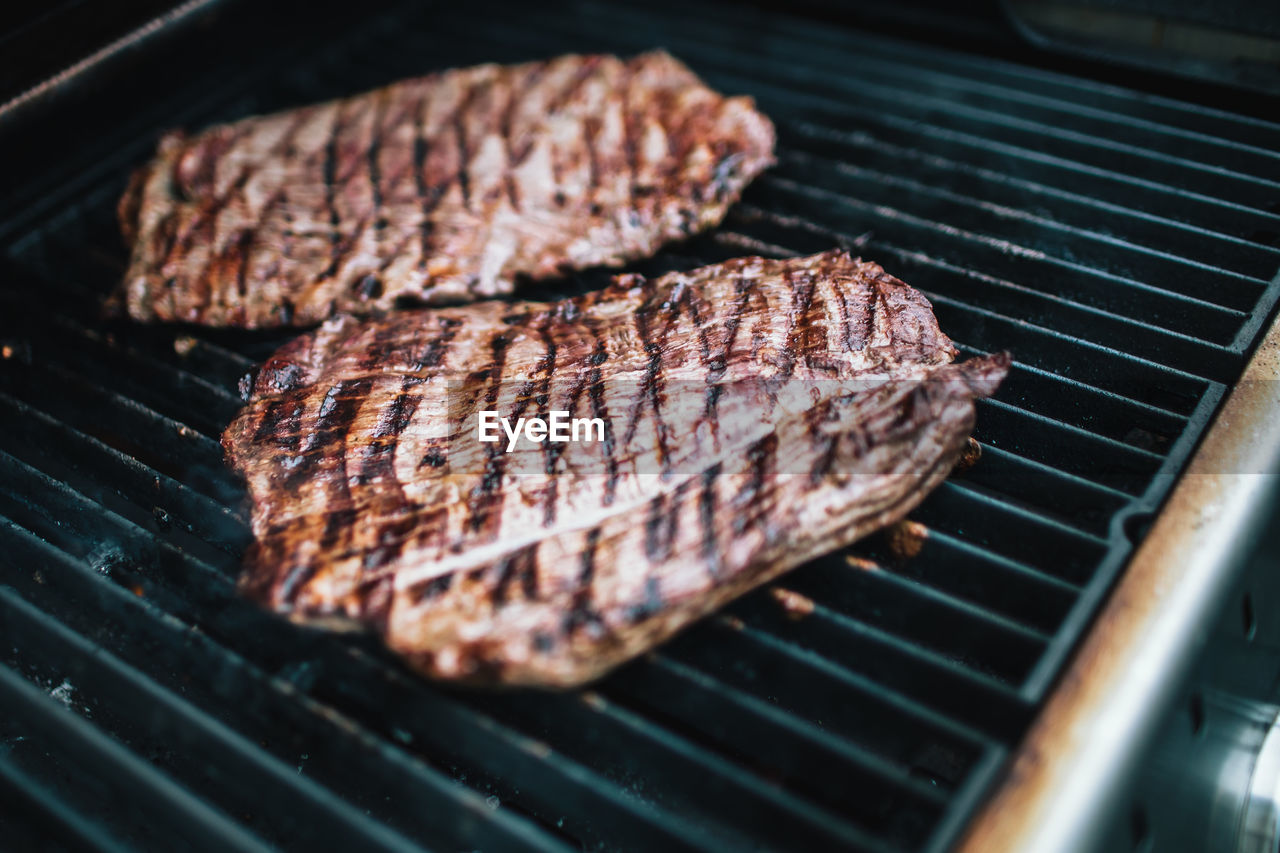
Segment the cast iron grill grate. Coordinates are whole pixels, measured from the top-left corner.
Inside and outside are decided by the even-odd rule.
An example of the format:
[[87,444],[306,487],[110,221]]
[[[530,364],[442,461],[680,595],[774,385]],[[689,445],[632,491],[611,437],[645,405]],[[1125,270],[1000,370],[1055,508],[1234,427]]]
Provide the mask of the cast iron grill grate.
[[[413,678],[368,640],[304,633],[237,600],[232,586],[247,534],[240,487],[223,467],[217,436],[239,407],[238,380],[283,338],[101,324],[96,304],[124,267],[112,209],[127,173],[175,114],[158,104],[116,134],[134,140],[51,197],[42,215],[4,226],[6,286],[0,293],[0,612],[1,782],[27,825],[56,829],[63,845],[123,849],[177,836],[199,850],[348,845],[362,849],[784,848],[937,849],[953,838],[1017,741],[1249,350],[1280,289],[1280,126],[959,53],[752,11],[691,3],[642,11],[580,1],[557,9],[395,10],[335,39],[283,73],[269,63],[181,101],[189,125],[344,93],[434,68],[589,50],[627,53],[664,45],[724,92],[753,94],[779,127],[779,166],[755,184],[721,229],[638,266],[649,273],[753,252],[802,253],[848,244],[924,291],[965,355],[1010,348],[1018,361],[1006,387],[979,411],[980,464],[950,480],[911,516],[924,532],[905,544],[884,535],[803,568],[773,586],[811,599],[813,612],[796,619],[769,589],[753,595],[587,691],[558,695],[459,692]],[[597,287],[603,276],[588,273],[565,287]]]

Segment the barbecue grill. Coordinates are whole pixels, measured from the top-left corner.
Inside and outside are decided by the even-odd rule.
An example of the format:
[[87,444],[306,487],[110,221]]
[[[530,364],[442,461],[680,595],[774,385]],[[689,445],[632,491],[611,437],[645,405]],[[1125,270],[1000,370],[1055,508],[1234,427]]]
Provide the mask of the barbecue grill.
[[[1000,15],[912,15],[910,5],[839,23],[818,3],[799,14],[702,2],[445,5],[373,1],[352,9],[194,0],[148,23],[158,4],[128,4],[138,20],[34,88],[23,80],[0,111],[5,187],[0,227],[0,786],[5,845],[103,849],[797,849],[918,850],[1160,845],[1212,827],[1220,844],[1264,836],[1280,745],[1254,760],[1274,720],[1280,590],[1252,555],[1275,500],[1278,337],[1267,332],[1280,290],[1280,133],[1273,95],[1033,50],[1005,33]],[[241,405],[238,381],[288,336],[103,322],[98,306],[125,266],[113,209],[130,170],[149,156],[159,133],[358,91],[401,77],[484,61],[513,62],[573,51],[633,53],[666,47],[721,92],[751,94],[779,128],[778,165],[748,190],[721,228],[632,267],[651,274],[753,253],[786,256],[846,245],[924,292],[964,357],[1008,348],[1016,365],[997,397],[978,406],[979,463],[954,475],[897,529],[793,572],[586,690],[563,693],[467,691],[420,680],[367,638],[303,631],[237,598],[233,586],[248,533],[242,487],[223,465],[217,437]],[[533,288],[537,296],[601,286],[605,272]],[[1224,778],[1241,790],[1207,805]],[[74,22],[82,10],[59,8],[53,22]]]

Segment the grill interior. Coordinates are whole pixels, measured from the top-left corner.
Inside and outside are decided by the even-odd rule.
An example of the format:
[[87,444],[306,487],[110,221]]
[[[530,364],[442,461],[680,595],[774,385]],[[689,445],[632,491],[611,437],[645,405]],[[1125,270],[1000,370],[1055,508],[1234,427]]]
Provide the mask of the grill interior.
[[[487,849],[938,849],[954,839],[1017,742],[1249,351],[1280,290],[1280,126],[995,60],[764,12],[689,2],[640,10],[579,1],[548,9],[529,4],[478,10],[401,5],[262,65],[218,71],[81,142],[94,162],[44,188],[35,212],[3,225],[5,282],[0,295],[0,557],[0,779],[14,832],[111,850],[181,838],[194,849],[259,849],[264,846]],[[721,229],[634,267],[650,274],[751,253],[794,254],[850,245],[924,292],[964,356],[1009,348],[1017,365],[997,398],[979,405],[980,463],[950,479],[913,514],[915,534],[873,538],[774,583],[815,601],[813,612],[799,619],[769,590],[759,591],[586,691],[562,694],[468,692],[420,681],[365,638],[304,632],[239,601],[232,586],[248,535],[242,489],[223,466],[217,437],[240,406],[237,381],[286,337],[101,323],[97,303],[125,266],[113,209],[130,168],[148,157],[157,132],[339,95],[436,68],[581,51],[633,52],[664,45],[722,92],[751,94],[778,125],[780,164],[751,187]],[[608,274],[588,273],[534,295],[599,286]]]

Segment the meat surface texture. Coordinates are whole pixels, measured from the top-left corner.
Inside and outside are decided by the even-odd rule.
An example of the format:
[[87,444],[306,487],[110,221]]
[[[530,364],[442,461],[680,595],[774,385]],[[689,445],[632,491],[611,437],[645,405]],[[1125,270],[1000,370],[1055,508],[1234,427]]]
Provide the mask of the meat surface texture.
[[657,51],[626,60],[604,55],[572,55],[514,66],[484,65],[407,80],[362,95],[213,127],[191,137],[175,131],[162,138],[155,158],[135,174],[119,205],[122,230],[132,249],[126,276],[107,307],[141,321],[173,321],[239,327],[311,326],[336,313],[369,314],[407,303],[454,304],[511,292],[520,277],[540,278],[652,255],[660,245],[717,224],[748,183],[773,162],[774,128],[747,97],[721,97],[672,56]]
[[[741,259],[654,279],[621,275],[605,290],[554,303],[498,303],[412,311],[369,322],[339,316],[285,346],[264,363],[253,380],[248,405],[223,434],[224,449],[250,488],[254,534],[241,587],[248,595],[303,623],[372,628],[416,669],[435,677],[480,683],[571,686],[593,679],[754,587],[902,517],[943,480],[962,453],[975,419],[974,400],[992,393],[1009,368],[1005,353],[952,365],[957,350],[939,329],[926,298],[873,263],[830,252],[792,260]],[[510,420],[558,410],[605,422],[604,440],[491,442],[478,441],[478,412],[493,411]]]

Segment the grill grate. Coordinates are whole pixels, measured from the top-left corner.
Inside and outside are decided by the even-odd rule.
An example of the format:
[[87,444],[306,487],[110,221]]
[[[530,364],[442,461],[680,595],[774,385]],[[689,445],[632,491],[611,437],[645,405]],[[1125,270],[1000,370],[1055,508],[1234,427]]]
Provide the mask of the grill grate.
[[[128,142],[47,195],[38,214],[4,224],[7,287],[0,291],[0,583],[0,698],[12,711],[0,724],[0,786],[20,797],[25,825],[60,827],[59,843],[121,850],[179,837],[196,850],[347,844],[365,849],[785,848],[926,849],[952,840],[1015,744],[1249,350],[1280,289],[1280,126],[1015,65],[758,11],[689,3],[642,11],[583,1],[554,9],[421,11],[414,3],[379,16],[287,68],[267,61],[209,89],[208,79],[179,99],[189,125],[310,100],[449,65],[534,58],[570,50],[671,49],[721,91],[751,93],[778,124],[780,165],[755,184],[721,229],[639,265],[645,272],[687,267],[752,251],[801,253],[852,245],[926,293],[964,355],[1009,348],[1018,360],[1006,386],[979,411],[980,464],[951,478],[912,515],[926,533],[910,551],[882,535],[796,572],[773,586],[811,598],[813,613],[793,619],[768,590],[751,596],[589,690],[565,695],[477,694],[419,681],[367,639],[304,633],[235,598],[233,582],[247,534],[241,489],[223,466],[217,436],[240,405],[236,382],[282,337],[100,324],[96,304],[124,267],[112,209],[127,172],[175,113],[152,104],[103,136]],[[586,273],[569,287],[597,287],[602,276]]]

